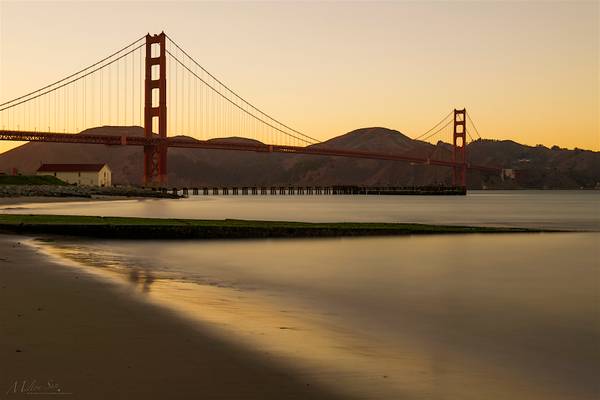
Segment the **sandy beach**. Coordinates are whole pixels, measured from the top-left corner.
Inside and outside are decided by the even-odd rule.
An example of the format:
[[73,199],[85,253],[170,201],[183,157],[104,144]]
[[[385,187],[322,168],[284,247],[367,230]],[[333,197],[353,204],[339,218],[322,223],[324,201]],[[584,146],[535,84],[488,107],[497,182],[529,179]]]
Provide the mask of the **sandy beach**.
[[26,396],[27,392],[50,393],[36,398],[56,397],[59,392],[67,398],[80,399],[323,399],[337,397],[280,365],[275,365],[263,356],[230,344],[205,332],[163,309],[135,299],[123,288],[52,261],[30,248],[19,244],[23,237],[0,235],[0,384],[0,398],[12,399]]

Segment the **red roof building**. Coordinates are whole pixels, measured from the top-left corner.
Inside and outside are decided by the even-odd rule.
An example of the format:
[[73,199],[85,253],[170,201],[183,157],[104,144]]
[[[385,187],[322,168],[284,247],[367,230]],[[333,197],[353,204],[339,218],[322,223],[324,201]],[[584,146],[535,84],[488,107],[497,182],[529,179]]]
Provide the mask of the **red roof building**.
[[37,175],[52,175],[60,179],[65,182],[77,185],[96,186],[111,186],[112,182],[112,174],[110,169],[107,164],[97,164],[42,164],[37,171]]
[[43,164],[38,168],[37,172],[98,172],[107,164]]

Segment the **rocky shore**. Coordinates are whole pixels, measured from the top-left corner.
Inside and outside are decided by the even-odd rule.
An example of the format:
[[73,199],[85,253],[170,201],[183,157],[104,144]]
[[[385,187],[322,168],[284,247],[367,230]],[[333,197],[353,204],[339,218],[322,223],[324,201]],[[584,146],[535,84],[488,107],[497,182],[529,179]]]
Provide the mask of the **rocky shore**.
[[58,185],[0,185],[0,197],[70,197],[89,198],[105,196],[126,197],[170,198],[179,198],[180,196],[170,193],[163,193],[159,191],[153,191],[149,189],[133,187],[106,187],[84,186]]

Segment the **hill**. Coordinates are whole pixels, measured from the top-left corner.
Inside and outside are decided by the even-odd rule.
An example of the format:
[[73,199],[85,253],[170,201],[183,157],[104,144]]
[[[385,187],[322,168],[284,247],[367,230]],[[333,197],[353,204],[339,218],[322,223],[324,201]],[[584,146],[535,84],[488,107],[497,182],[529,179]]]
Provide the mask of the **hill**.
[[[335,157],[272,153],[268,154],[219,150],[171,148],[168,154],[169,185],[177,186],[230,185],[352,185],[393,186],[450,184],[452,170],[444,167],[412,165],[408,163]],[[468,173],[469,188],[594,188],[600,181],[600,152],[526,146],[510,141],[479,140],[468,144],[468,158],[472,163],[518,169],[523,172],[517,181],[511,180],[502,181],[499,177],[473,172]],[[41,163],[69,162],[78,163],[108,163],[113,172],[113,182],[121,184],[141,184],[143,151],[138,147],[77,144],[28,143],[0,155],[0,171],[9,172],[13,167],[25,174],[34,172]],[[380,127],[355,130],[313,146],[368,151],[374,151],[451,160],[451,146],[443,142],[432,144],[411,139],[400,132]],[[122,135],[143,135],[142,127],[118,127],[104,126],[83,131],[79,134]],[[253,140],[242,138],[224,138],[215,140],[257,143]]]

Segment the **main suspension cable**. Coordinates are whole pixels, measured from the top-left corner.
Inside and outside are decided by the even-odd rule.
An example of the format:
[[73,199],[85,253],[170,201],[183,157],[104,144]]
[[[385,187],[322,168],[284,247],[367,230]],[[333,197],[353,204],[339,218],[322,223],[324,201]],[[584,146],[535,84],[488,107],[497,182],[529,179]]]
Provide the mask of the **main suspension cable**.
[[425,136],[430,132],[432,131],[446,120],[453,112],[454,111],[451,111],[441,120],[431,128],[427,131],[420,135],[412,139],[414,140],[418,140]]
[[470,116],[470,115],[467,111],[467,117],[475,131],[479,139],[482,139],[481,135],[479,134],[478,130]]
[[424,138],[419,140],[425,141],[428,140],[436,135],[441,132],[453,122],[453,120],[451,119],[443,126],[436,131]]
[[[44,95],[55,91],[72,83],[74,83],[116,62],[137,50],[146,45],[143,42],[142,44],[125,53],[106,64],[99,67],[89,72],[63,84],[59,86],[50,89],[44,92],[30,98],[21,101],[15,104],[13,104],[0,108],[0,112],[17,106],[40,97]],[[35,93],[40,92],[39,91],[33,92]],[[10,102],[3,104],[8,104],[12,102]],[[47,88],[51,86],[50,84]],[[24,96],[20,97],[23,98]]]
[[255,115],[246,110],[223,94],[203,79],[167,50],[166,49],[166,53],[170,56],[179,64],[190,73],[205,84],[205,85],[211,89],[217,94],[227,101],[232,104],[240,110],[244,112],[268,126],[290,137],[292,137],[308,144],[314,144],[304,139],[291,134],[288,132],[284,131]]
[[141,37],[132,43],[115,52],[101,60],[79,71],[57,81],[41,88],[6,102],[0,104],[0,108],[6,105],[17,101],[39,92],[56,85],[82,73],[104,62],[127,49],[132,46],[136,45],[140,41],[146,37]]
[[[317,143],[320,143],[320,141],[314,138],[292,128],[272,117],[256,107],[252,104],[243,98],[213,75],[208,71],[192,57],[184,50],[170,37],[166,35],[170,42],[177,48],[204,72],[226,89],[236,97],[243,102],[264,116],[278,124],[293,132]],[[309,141],[302,140],[307,143]]]

